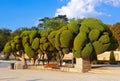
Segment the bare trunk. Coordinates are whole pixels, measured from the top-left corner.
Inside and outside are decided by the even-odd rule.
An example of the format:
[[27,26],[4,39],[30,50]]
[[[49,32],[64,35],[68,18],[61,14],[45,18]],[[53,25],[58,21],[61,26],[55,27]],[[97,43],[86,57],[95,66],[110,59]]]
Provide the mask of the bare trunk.
[[23,63],[23,65],[27,65],[27,63],[24,55],[21,56],[23,57],[18,57]]
[[32,57],[30,60],[31,65],[35,65],[35,61]]
[[35,65],[38,65],[38,59],[35,60]]

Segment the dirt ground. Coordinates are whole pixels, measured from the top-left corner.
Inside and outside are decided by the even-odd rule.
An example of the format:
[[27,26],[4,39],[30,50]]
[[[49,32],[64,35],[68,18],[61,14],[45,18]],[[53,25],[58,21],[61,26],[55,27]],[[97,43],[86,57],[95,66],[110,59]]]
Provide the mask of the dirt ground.
[[90,72],[84,73],[76,73],[62,72],[58,71],[44,70],[30,70],[26,69],[22,70],[11,70],[8,68],[9,64],[6,64],[0,63],[0,81],[120,81],[120,65],[94,65],[92,66],[92,70]]

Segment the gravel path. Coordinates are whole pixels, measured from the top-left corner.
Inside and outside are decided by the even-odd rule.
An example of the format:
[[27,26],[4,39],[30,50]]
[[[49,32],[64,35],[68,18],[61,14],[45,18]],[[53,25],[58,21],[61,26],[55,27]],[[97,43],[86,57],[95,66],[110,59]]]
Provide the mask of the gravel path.
[[61,72],[57,71],[43,70],[26,70],[28,69],[24,70],[10,70],[9,68],[5,68],[1,67],[2,66],[0,62],[0,64],[0,81],[120,81],[120,67],[115,70],[116,69],[112,70],[113,69],[109,70],[106,70],[94,69],[91,71],[87,73],[75,73]]

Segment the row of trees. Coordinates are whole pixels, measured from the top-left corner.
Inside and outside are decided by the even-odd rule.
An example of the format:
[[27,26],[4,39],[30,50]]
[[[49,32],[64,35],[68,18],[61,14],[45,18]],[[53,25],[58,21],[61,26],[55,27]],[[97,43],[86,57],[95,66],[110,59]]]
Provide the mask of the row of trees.
[[[114,38],[111,32],[108,27],[99,20],[97,19],[91,18],[80,20],[79,18],[78,20],[72,19],[69,23],[65,17],[66,21],[62,18],[64,17],[56,18],[57,17],[46,20],[41,20],[45,23],[40,23],[42,28],[33,30],[26,30],[22,31],[19,35],[15,36],[13,39],[6,43],[6,44],[3,51],[7,58],[11,54],[13,54],[15,56],[22,58],[26,65],[25,58],[26,60],[25,55],[26,53],[27,55],[31,61],[35,64],[38,62],[38,58],[39,60],[43,60],[43,65],[44,63],[44,56],[47,55],[48,64],[50,60],[55,60],[61,65],[64,54],[68,54],[69,52],[73,52],[75,58],[80,58],[93,60],[95,58],[96,54],[99,54],[107,50],[113,50],[117,48],[118,47],[118,43],[117,42]],[[53,23],[59,23],[59,22],[63,24],[58,24],[56,25]],[[52,20],[50,19],[54,19],[55,21],[56,22],[51,22]],[[51,25],[55,25],[56,27],[55,28]],[[50,20],[49,22],[47,21]],[[47,27],[49,28],[46,28]]]

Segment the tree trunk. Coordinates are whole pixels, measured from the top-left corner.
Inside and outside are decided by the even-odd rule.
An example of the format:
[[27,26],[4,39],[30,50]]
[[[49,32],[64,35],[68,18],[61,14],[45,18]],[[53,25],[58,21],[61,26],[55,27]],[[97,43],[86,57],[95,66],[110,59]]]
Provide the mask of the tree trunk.
[[26,60],[24,56],[18,58],[23,62],[23,65],[27,65],[27,64]]
[[35,59],[32,58],[30,59],[31,65],[35,65]]
[[38,65],[38,59],[35,60],[35,65]]

